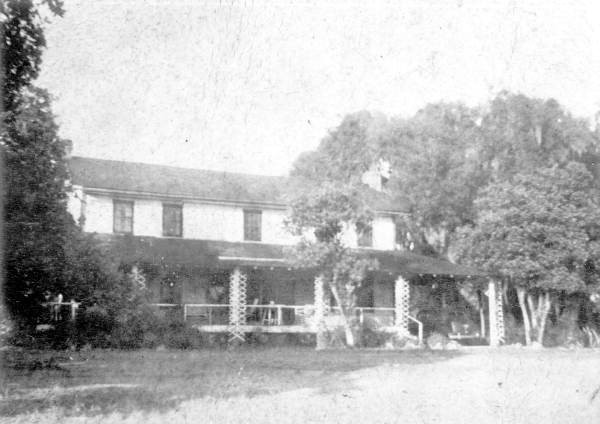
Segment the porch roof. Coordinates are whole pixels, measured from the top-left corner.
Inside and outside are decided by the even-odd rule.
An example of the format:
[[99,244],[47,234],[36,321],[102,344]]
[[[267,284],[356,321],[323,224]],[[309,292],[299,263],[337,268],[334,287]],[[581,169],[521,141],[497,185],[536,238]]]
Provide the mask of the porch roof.
[[[173,238],[164,238],[118,235],[97,235],[110,252],[124,262],[142,262],[154,264],[166,263],[215,268],[226,268],[234,266],[250,266],[288,268],[293,265],[286,260],[285,246],[272,244],[248,242],[232,242],[208,240],[196,240]],[[381,271],[402,274],[429,274],[463,276],[480,276],[485,274],[474,268],[459,265],[443,260],[404,251],[382,251],[370,250],[361,250],[365,255],[378,260]]]

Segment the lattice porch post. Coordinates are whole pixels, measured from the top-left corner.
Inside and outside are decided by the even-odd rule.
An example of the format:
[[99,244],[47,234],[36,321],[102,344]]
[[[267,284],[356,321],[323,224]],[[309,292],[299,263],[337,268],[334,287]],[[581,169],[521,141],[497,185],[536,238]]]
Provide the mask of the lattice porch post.
[[490,346],[497,346],[504,341],[505,335],[502,292],[501,287],[498,287],[498,281],[490,280],[488,284],[488,289],[489,319],[490,333],[489,331],[490,342]]
[[321,350],[327,348],[325,314],[326,305],[325,286],[323,276],[320,275],[315,278],[314,285],[314,301],[315,315],[314,315],[316,330],[316,349]]
[[394,291],[395,299],[395,326],[397,327],[400,334],[405,335],[409,334],[408,326],[409,322],[409,300],[410,292],[409,283],[400,275],[395,281]]
[[229,342],[237,340],[244,341],[244,333],[241,326],[245,324],[246,316],[246,285],[247,277],[242,273],[240,269],[236,267],[233,271],[230,276],[229,303],[229,325],[228,330],[230,334]]
[[500,281],[498,288],[496,292],[496,302],[497,306],[496,310],[496,314],[498,337],[500,343],[505,343],[505,328],[503,306],[503,297],[502,284]]

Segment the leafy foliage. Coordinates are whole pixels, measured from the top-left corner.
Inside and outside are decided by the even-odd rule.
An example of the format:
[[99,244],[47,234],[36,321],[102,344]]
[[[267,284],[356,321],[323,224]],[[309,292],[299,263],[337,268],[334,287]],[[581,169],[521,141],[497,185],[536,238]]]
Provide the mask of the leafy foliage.
[[458,229],[456,247],[460,257],[512,285],[516,288],[525,327],[525,341],[531,344],[531,330],[537,331],[537,342],[542,344],[547,319],[552,303],[567,294],[581,292],[595,293],[598,289],[599,275],[596,266],[600,257],[600,224],[600,198],[591,175],[582,163],[570,162],[563,168],[557,166],[518,173],[512,179],[490,184],[476,202],[478,216],[475,225]]
[[307,228],[313,229],[316,239],[322,242],[332,242],[342,236],[344,228],[351,222],[362,228],[368,226],[373,218],[373,212],[367,205],[360,190],[350,185],[336,182],[329,182],[325,181],[318,185],[309,181],[303,181],[303,186],[297,189],[295,197],[291,200],[291,208],[293,213],[288,221],[288,226],[295,235],[302,235]]
[[593,165],[586,160],[591,156],[597,158],[598,140],[596,134],[590,130],[586,122],[573,117],[567,112],[553,99],[544,100],[506,92],[502,92],[492,100],[481,124],[484,137],[479,151],[480,161],[489,168],[492,175],[497,179],[504,179],[521,172],[530,172],[537,168],[557,165],[564,166],[571,161],[580,161],[590,166],[590,171],[594,173]]
[[448,236],[456,227],[473,220],[472,204],[479,187],[485,183],[486,175],[477,158],[477,149],[483,135],[477,124],[481,118],[479,112],[459,104],[440,103],[429,105],[421,110],[411,119],[394,121],[391,127],[391,131],[380,146],[380,155],[391,162],[393,175],[389,185],[390,191],[395,192],[408,202],[408,216],[397,223],[406,226],[407,232],[417,244],[417,250],[426,251],[428,243],[441,253],[445,253],[448,246]]
[[48,0],[35,3],[31,0],[1,0],[0,5],[0,17],[2,28],[3,40],[1,56],[4,75],[2,80],[3,106],[5,111],[12,110],[19,97],[20,90],[27,86],[38,76],[42,59],[42,52],[46,45],[43,27],[45,20],[40,9],[40,5],[45,5],[51,14],[63,15],[63,2],[59,0]]
[[570,292],[585,290],[589,283],[598,283],[594,265],[600,254],[599,234],[600,201],[591,176],[582,164],[571,162],[564,168],[543,168],[532,172],[516,174],[512,181],[505,181],[492,184],[484,190],[476,203],[478,215],[475,225],[461,228],[457,236],[457,245],[461,258],[496,275],[508,277],[514,284],[529,289],[556,290]]
[[323,139],[316,151],[303,153],[295,162],[291,173],[292,177],[304,178],[310,181],[335,181],[347,184],[359,184],[362,175],[371,165],[377,161],[377,147],[389,124],[386,118],[380,114],[375,114],[365,111],[347,115],[338,126]]
[[[145,296],[117,266],[119,260],[108,256],[90,235],[84,234],[67,211],[68,174],[65,159],[71,147],[69,141],[60,138],[51,108],[51,99],[47,92],[32,85],[32,81],[39,73],[45,42],[43,28],[47,16],[53,14],[62,15],[62,1],[48,0],[39,2],[8,0],[0,3],[3,32],[2,54],[4,67],[2,128],[0,138],[6,166],[5,203],[5,250],[6,278],[3,290],[8,312],[17,324],[17,333],[29,334],[46,313],[43,303],[49,295],[63,294],[64,300],[75,299],[82,302],[81,310],[97,317],[102,329],[113,330],[121,325],[130,325],[120,316],[144,304]],[[64,325],[65,331],[57,329],[63,341],[74,334]]]
[[68,144],[57,136],[57,128],[50,110],[49,95],[43,90],[30,87],[22,91],[15,109],[6,111],[1,139],[5,154],[6,170],[5,212],[6,228],[6,299],[11,313],[27,318],[32,310],[41,301],[44,291],[57,292],[64,289],[62,275],[65,268],[65,247],[69,233],[69,227],[75,225],[66,210],[66,195],[65,190],[67,174],[63,158]]
[[[346,184],[335,180],[311,180],[304,178],[297,188],[295,195],[291,202],[291,210],[287,225],[292,233],[301,236],[301,240],[291,251],[291,259],[299,266],[315,269],[323,278],[341,310],[346,332],[346,343],[351,346],[355,344],[351,326],[351,317],[356,301],[356,291],[361,285],[368,271],[378,268],[377,262],[350,249],[346,245],[344,237],[352,227],[363,232],[372,222],[373,212],[367,205],[363,197],[363,193],[357,185]],[[321,178],[312,173],[308,177]]]

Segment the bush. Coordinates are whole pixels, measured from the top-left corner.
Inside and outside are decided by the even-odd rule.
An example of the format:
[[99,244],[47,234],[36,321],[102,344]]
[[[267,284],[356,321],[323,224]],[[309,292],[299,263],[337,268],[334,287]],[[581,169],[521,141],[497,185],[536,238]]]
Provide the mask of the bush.
[[128,349],[135,349],[145,347],[152,348],[159,344],[161,340],[164,326],[159,316],[148,306],[140,306],[139,308],[133,309],[125,309],[118,312],[115,321],[116,321],[110,335],[110,346],[115,348]]
[[427,345],[430,349],[437,350],[446,348],[450,341],[446,336],[440,333],[435,332],[428,337],[427,336],[426,343]]
[[367,316],[364,319],[363,325],[359,328],[359,338],[361,346],[366,347],[374,348],[379,347],[383,347],[390,341],[391,335],[382,331],[381,330],[379,322],[375,319]]
[[96,305],[84,310],[79,316],[77,320],[77,345],[80,346],[88,344],[93,347],[105,348],[109,346],[110,342],[110,334],[115,324],[114,320],[106,309]]
[[110,346],[114,348],[126,349],[153,348],[160,346],[175,349],[187,349],[200,347],[202,343],[199,332],[185,323],[180,315],[173,313],[161,314],[149,306],[144,305],[136,310],[123,310],[116,319],[116,324],[110,335]]

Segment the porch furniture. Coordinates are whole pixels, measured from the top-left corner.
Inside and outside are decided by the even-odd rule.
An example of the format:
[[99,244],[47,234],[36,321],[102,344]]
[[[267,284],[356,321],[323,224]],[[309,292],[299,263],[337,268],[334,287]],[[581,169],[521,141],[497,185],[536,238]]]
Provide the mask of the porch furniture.
[[259,320],[259,310],[258,306],[259,300],[258,298],[255,298],[252,303],[249,307],[246,316],[246,321],[249,322],[258,322]]
[[269,306],[265,308],[263,312],[262,323],[264,325],[280,325],[281,318],[280,309],[275,307],[274,301],[270,301]]

